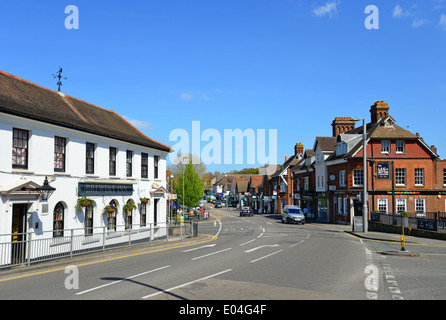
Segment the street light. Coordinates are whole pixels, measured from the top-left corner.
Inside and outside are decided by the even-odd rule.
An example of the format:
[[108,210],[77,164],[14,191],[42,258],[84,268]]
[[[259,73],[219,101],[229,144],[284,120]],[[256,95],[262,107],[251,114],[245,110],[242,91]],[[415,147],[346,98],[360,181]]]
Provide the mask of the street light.
[[[363,231],[365,234],[368,230],[368,216],[367,212],[368,210],[367,202],[368,198],[367,187],[367,142],[366,123],[366,119],[362,119],[363,122]],[[353,118],[352,120],[356,121],[360,121],[361,119],[359,118]]]
[[49,185],[47,177],[46,176],[44,182],[43,186],[37,187],[36,190],[38,191],[41,200],[46,201],[49,199],[56,189],[53,187],[52,187]]

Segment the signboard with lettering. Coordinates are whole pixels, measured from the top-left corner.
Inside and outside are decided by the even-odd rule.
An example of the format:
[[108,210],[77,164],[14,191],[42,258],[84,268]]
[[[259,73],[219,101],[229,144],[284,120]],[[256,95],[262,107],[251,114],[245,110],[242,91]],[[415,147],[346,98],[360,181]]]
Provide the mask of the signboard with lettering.
[[133,195],[133,184],[124,184],[102,183],[78,183],[78,196],[102,196],[125,195]]
[[390,163],[388,162],[377,162],[377,179],[390,179]]

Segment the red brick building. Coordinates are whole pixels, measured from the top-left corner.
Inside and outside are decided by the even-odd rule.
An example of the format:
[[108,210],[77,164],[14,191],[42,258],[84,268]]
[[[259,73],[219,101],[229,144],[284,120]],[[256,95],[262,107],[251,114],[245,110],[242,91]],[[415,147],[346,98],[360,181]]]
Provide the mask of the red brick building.
[[[367,141],[367,180],[369,219],[371,218],[370,212],[377,210],[382,213],[399,215],[405,210],[413,216],[426,216],[434,212],[445,212],[446,178],[446,161],[439,159],[435,146],[429,146],[422,137],[398,126],[394,118],[390,116],[388,104],[382,101],[378,101],[370,108],[371,122],[366,125]],[[351,223],[355,211],[359,216],[362,205],[361,201],[363,186],[363,148],[362,139],[363,127],[350,129],[354,121],[350,118],[336,118],[333,122],[333,133],[336,138],[336,152],[326,159],[329,196],[330,222],[342,222]]]

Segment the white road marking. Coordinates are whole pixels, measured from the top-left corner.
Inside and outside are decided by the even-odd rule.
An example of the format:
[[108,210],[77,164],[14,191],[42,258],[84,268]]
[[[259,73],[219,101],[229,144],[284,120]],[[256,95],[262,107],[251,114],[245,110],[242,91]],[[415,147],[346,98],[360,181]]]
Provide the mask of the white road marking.
[[274,244],[276,245],[264,245],[251,249],[244,251],[246,253],[254,252],[255,251],[262,248],[267,247],[277,247],[281,245],[278,244]]
[[216,244],[210,244],[212,245],[207,245],[199,247],[186,250],[182,251],[184,253],[193,251],[198,250],[203,248],[207,248],[216,246]]
[[76,295],[81,295],[85,293],[89,292],[102,288],[118,283],[124,281],[147,274],[165,269],[170,267],[170,265],[162,267],[156,269],[144,272],[127,278],[119,280],[109,283],[96,287],[80,292],[76,293]]
[[244,243],[240,244],[240,246],[243,246],[252,242],[256,240],[257,239],[253,239]]
[[164,290],[148,295],[142,297],[142,299],[146,299],[160,294],[166,293],[185,286],[204,280],[232,271],[232,269],[227,269],[227,270],[205,277],[186,283]]
[[277,251],[272,253],[257,259],[251,261],[249,262],[253,263],[266,258],[276,254],[283,251],[284,250],[279,250]]
[[213,255],[226,251],[233,249],[231,248],[227,248],[225,249],[211,253],[197,257],[191,259],[191,260],[195,260],[203,258],[209,256]]

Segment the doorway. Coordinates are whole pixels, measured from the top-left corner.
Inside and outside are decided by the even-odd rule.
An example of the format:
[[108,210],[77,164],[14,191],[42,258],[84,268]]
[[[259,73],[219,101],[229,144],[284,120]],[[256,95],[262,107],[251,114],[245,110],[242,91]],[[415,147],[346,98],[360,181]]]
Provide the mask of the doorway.
[[26,252],[26,242],[27,222],[27,218],[28,204],[13,204],[12,217],[11,245],[11,264],[20,264],[25,262]]

